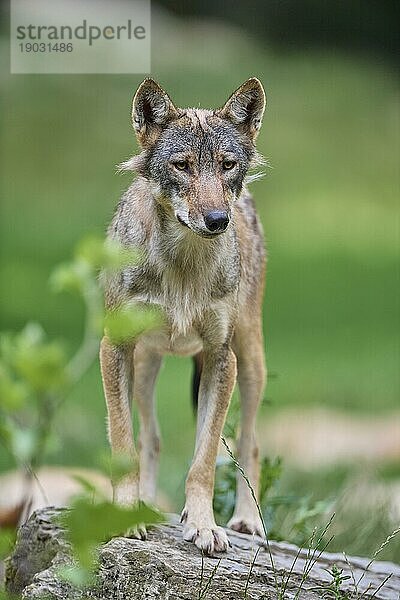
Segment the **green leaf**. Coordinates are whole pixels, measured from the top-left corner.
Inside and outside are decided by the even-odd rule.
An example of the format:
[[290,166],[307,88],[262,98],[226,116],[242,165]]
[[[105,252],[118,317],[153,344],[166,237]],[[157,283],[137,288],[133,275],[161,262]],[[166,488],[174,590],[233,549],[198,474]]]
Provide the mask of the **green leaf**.
[[0,356],[3,363],[8,366],[12,363],[12,359],[14,350],[14,340],[15,336],[8,332],[2,332],[0,335]]
[[301,529],[309,521],[327,513],[332,507],[332,502],[329,500],[321,500],[310,506],[310,497],[303,497],[301,501],[300,505],[295,516],[294,528]]
[[15,380],[11,375],[9,370],[4,363],[0,363],[0,408],[6,411],[15,411],[23,407],[26,401],[29,397],[29,391],[27,386],[23,382]]
[[44,342],[46,336],[43,327],[39,323],[33,322],[29,322],[22,330],[18,337],[20,344],[31,347],[35,347]]
[[[22,331],[14,336],[6,335],[1,337],[1,350],[4,367],[2,376],[0,374],[6,394],[13,395],[24,395],[23,387],[19,386],[11,391],[10,381],[11,375],[11,368],[24,382],[25,386],[29,385],[34,391],[50,393],[63,387],[67,381],[66,370],[66,358],[63,347],[57,342],[46,342],[44,332],[41,326],[36,323],[29,323]],[[8,368],[9,377],[7,381],[7,371],[3,372]]]
[[96,498],[106,499],[104,495],[92,482],[81,474],[75,473],[76,474],[71,474],[71,478],[77,482],[81,486],[83,491],[90,497],[91,501]]
[[101,470],[105,473],[107,477],[111,478],[114,484],[130,473],[132,470],[132,457],[125,454],[116,454],[110,455],[109,451],[105,453],[99,457],[99,463]]
[[36,391],[46,391],[57,390],[64,386],[66,382],[65,363],[65,356],[61,347],[56,343],[52,343],[37,349],[36,353],[31,353],[24,350],[20,351],[17,357],[15,366],[20,375],[25,378]]
[[11,528],[0,529],[0,560],[3,560],[10,555],[12,550],[14,546],[16,534],[15,529]]
[[0,441],[7,449],[11,451],[14,428],[15,427],[10,419],[4,414],[0,413]]
[[163,323],[163,315],[160,309],[153,307],[140,307],[130,304],[128,304],[116,310],[106,313],[104,321],[105,330],[107,335],[112,342],[118,344],[133,339],[144,332],[149,331],[158,327]]
[[220,521],[225,524],[228,522],[233,513],[235,502],[236,493],[237,473],[236,467],[231,459],[223,456],[217,458],[216,474],[213,504],[215,513]]
[[3,416],[0,412],[0,441],[8,450],[12,454],[14,459],[19,463],[25,463],[29,461],[34,451],[37,441],[36,433],[34,430],[21,428],[5,414]]
[[238,432],[240,420],[240,404],[237,395],[234,394],[230,404],[228,414],[225,423],[223,432],[223,436],[230,439],[235,440],[237,439]]
[[269,493],[279,480],[281,478],[283,465],[282,464],[282,460],[279,456],[272,460],[268,457],[264,457],[261,462],[259,495],[261,505],[263,503]]
[[91,269],[89,265],[82,261],[75,261],[75,262],[59,265],[53,272],[50,277],[50,285],[53,291],[58,292],[62,292],[64,291],[78,293],[82,294],[87,285],[94,277]]
[[111,270],[119,270],[125,266],[130,265],[135,265],[139,263],[141,259],[141,254],[137,249],[124,247],[118,242],[109,238],[105,239],[94,236],[88,236],[79,243],[76,249],[76,255],[77,259],[85,262],[92,268],[96,270],[103,268]]
[[67,377],[65,369],[66,363],[66,357],[62,346],[56,342],[49,342],[49,343],[32,346],[25,345],[20,343],[15,352],[14,359],[14,367],[19,376],[25,379],[34,390],[38,392],[49,392],[58,390],[64,386],[67,382]]
[[77,566],[61,565],[57,570],[57,574],[61,580],[65,581],[70,584],[76,587],[81,588],[88,586],[93,582],[93,575],[88,569],[81,567]]
[[7,592],[0,589],[0,600],[19,600],[19,598],[15,596],[10,596]]
[[19,463],[28,463],[30,460],[35,450],[37,441],[37,435],[35,431],[30,429],[21,429],[15,426],[14,427],[11,432],[11,445],[12,453]]
[[96,552],[100,544],[117,535],[121,535],[130,528],[141,523],[148,524],[161,523],[165,519],[160,512],[142,503],[136,507],[128,508],[119,506],[110,502],[92,503],[84,498],[78,498],[73,504],[70,510],[60,516],[61,523],[67,530],[67,535],[73,547],[75,555],[82,568],[92,569],[96,560]]

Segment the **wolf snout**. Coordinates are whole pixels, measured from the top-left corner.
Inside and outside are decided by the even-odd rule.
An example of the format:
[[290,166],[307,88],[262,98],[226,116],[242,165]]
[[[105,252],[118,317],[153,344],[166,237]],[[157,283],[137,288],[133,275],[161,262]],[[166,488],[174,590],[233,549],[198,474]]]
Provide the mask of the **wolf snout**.
[[230,219],[228,211],[224,210],[211,210],[204,214],[204,221],[206,226],[209,231],[214,233],[219,232],[225,231],[228,226]]

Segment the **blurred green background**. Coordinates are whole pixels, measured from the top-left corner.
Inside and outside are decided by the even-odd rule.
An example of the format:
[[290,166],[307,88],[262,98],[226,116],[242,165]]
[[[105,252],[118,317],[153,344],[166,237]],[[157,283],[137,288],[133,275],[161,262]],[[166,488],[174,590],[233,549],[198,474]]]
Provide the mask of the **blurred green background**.
[[[399,306],[399,91],[390,39],[393,24],[390,11],[382,15],[393,4],[381,2],[380,21],[363,31],[363,10],[372,3],[349,2],[353,9],[348,16],[343,3],[335,3],[344,25],[335,22],[327,34],[312,10],[319,3],[287,2],[283,11],[304,4],[304,13],[315,17],[314,29],[303,13],[305,35],[291,35],[285,20],[269,22],[267,13],[249,18],[248,3],[237,3],[232,21],[216,10],[222,3],[165,2],[163,7],[153,3],[152,28],[152,76],[161,82],[179,106],[217,107],[244,80],[254,74],[265,84],[268,106],[258,145],[271,164],[264,179],[251,186],[264,226],[269,256],[264,322],[268,369],[275,375],[268,385],[259,428],[263,451],[269,448],[264,427],[270,417],[289,407],[299,412],[320,408],[374,418],[398,419],[400,383]],[[48,289],[48,278],[55,265],[69,258],[75,243],[88,232],[103,234],[122,191],[129,185],[130,175],[115,175],[115,165],[137,150],[130,122],[130,99],[143,76],[10,75],[5,64],[2,79],[2,191],[0,209],[1,278],[0,329],[19,330],[29,320],[41,321],[50,336],[65,339],[71,352],[78,344],[82,326],[82,306],[73,296],[55,296]],[[168,358],[158,382],[159,416],[163,440],[160,483],[175,510],[181,507],[184,479],[193,448],[194,424],[189,398],[191,364],[187,359]],[[106,447],[105,407],[97,363],[73,392],[55,423],[60,443],[49,452],[48,463],[96,466],[98,453]],[[316,474],[288,466],[287,485],[318,498],[335,493],[354,469],[372,469],[374,477],[399,482],[400,472],[398,457],[389,456],[390,470],[364,463],[340,470],[331,464]],[[0,471],[12,466],[9,457],[0,450]],[[359,551],[369,552],[375,540],[369,539]],[[8,55],[6,35],[1,36],[2,53]],[[294,20],[292,31],[301,31],[302,22]],[[273,23],[285,33],[280,39]]]

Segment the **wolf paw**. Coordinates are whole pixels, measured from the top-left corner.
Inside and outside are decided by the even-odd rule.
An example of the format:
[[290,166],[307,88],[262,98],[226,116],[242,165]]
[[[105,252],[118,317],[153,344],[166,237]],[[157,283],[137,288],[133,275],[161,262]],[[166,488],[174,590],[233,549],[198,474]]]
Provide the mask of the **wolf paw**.
[[212,555],[216,552],[226,552],[230,545],[227,535],[224,529],[213,523],[208,526],[204,526],[204,524],[198,525],[192,520],[189,519],[186,510],[184,510],[181,517],[181,521],[185,523],[183,533],[183,539],[192,542],[203,552],[207,555]]
[[196,546],[206,554],[211,555],[215,552],[227,552],[229,545],[229,540],[223,528],[216,526],[212,528],[197,528],[192,522],[185,525],[183,533],[183,538],[187,541],[193,542]]
[[265,538],[265,534],[263,526],[261,520],[258,516],[254,518],[255,517],[247,517],[233,516],[228,523],[227,527],[235,531],[252,535],[257,535],[261,537]]
[[147,532],[146,528],[144,524],[139,524],[128,529],[125,533],[123,537],[134,539],[145,540],[147,539]]

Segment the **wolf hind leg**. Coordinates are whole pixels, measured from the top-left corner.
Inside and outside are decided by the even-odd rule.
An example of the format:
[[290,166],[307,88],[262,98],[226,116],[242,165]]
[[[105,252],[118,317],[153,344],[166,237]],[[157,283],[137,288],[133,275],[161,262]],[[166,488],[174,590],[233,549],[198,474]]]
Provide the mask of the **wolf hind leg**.
[[160,442],[160,435],[156,412],[154,391],[156,380],[162,361],[162,356],[145,348],[139,344],[135,347],[134,360],[134,374],[133,395],[134,401],[138,408],[140,425],[139,442],[140,470],[140,482],[139,487],[141,500],[154,504],[156,499],[156,488]]
[[[237,358],[238,380],[240,394],[241,412],[241,424],[238,448],[238,460],[245,473],[258,500],[259,484],[259,454],[256,436],[256,419],[258,407],[261,401],[266,377],[261,318],[254,325],[238,328],[235,333],[234,348]],[[263,525],[259,515],[258,509],[248,485],[239,471],[237,477],[237,490],[234,514],[228,524],[229,528],[246,533],[254,533],[264,537]]]

